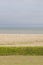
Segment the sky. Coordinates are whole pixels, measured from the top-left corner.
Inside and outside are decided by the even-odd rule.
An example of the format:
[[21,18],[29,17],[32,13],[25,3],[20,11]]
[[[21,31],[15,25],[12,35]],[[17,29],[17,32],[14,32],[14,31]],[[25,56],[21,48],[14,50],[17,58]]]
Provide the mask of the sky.
[[13,27],[11,26],[18,27],[22,27],[22,26],[26,27],[34,25],[35,26],[41,26],[39,25],[43,26],[43,0],[0,0],[0,26],[2,27],[6,26],[4,27],[8,26],[6,27],[10,26]]

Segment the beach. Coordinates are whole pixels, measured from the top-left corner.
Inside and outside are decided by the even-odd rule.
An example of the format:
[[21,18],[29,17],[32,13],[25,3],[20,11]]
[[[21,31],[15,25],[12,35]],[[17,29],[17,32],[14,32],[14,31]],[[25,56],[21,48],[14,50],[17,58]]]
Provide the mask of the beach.
[[43,34],[0,34],[0,46],[43,46]]

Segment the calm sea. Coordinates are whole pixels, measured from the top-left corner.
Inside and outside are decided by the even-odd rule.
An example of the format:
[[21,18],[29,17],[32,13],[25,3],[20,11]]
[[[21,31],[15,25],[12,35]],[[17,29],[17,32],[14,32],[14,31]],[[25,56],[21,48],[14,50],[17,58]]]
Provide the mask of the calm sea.
[[30,27],[28,28],[0,28],[0,34],[43,34],[43,27]]

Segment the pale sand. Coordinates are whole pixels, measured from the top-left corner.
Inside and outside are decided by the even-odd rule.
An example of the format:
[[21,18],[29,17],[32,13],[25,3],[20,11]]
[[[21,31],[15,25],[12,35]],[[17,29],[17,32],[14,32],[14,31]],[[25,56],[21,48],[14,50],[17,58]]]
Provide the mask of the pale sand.
[[9,46],[7,45],[11,46],[9,45],[14,46],[43,46],[43,34],[0,34],[0,47],[2,45],[7,46],[5,45]]

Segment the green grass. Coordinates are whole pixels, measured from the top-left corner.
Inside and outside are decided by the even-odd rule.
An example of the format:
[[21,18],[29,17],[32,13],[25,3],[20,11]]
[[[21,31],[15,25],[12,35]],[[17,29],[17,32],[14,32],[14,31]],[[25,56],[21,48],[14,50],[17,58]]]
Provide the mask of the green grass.
[[43,47],[0,47],[0,55],[34,55],[32,56],[37,55],[43,55]]

